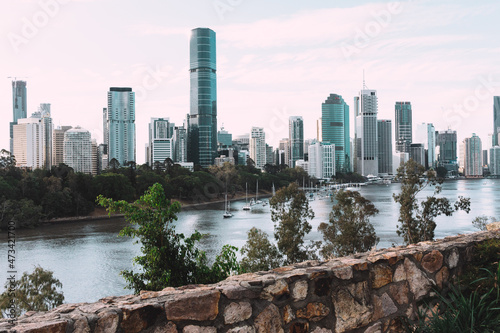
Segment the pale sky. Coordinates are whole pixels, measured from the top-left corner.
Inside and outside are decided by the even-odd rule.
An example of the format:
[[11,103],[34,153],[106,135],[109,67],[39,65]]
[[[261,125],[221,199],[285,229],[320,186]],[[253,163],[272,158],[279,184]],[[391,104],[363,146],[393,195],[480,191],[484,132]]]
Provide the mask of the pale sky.
[[353,113],[353,99],[362,87],[364,69],[367,88],[377,90],[379,105],[379,119],[394,119],[395,101],[411,101],[413,109],[413,123],[432,122],[438,130],[457,129],[459,142],[477,132],[486,148],[493,128],[493,96],[500,95],[500,3],[496,1],[434,1],[420,0],[393,2],[380,1],[204,0],[63,0],[0,0],[3,9],[0,14],[0,76],[3,80],[0,86],[0,148],[9,148],[9,123],[12,119],[11,76],[27,80],[28,116],[42,103],[51,103],[54,125],[80,126],[91,131],[93,137],[102,143],[102,108],[107,106],[107,92],[111,86],[132,87],[136,94],[136,117],[137,163],[143,163],[148,123],[151,117],[166,117],[180,125],[189,111],[189,45],[190,29],[207,26],[217,33],[218,126],[223,126],[234,136],[249,133],[252,126],[265,127],[267,142],[275,147],[280,139],[288,136],[288,116],[304,116],[305,138],[316,137],[316,121],[321,115],[321,105],[330,93],[341,94]]

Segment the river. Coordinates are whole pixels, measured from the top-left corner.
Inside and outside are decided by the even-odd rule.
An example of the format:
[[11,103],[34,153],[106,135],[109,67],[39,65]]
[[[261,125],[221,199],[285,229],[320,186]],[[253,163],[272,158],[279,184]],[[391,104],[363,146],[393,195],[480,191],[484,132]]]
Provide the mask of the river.
[[[18,277],[25,271],[31,272],[36,264],[53,271],[55,276],[62,282],[65,302],[93,302],[105,296],[131,294],[130,290],[124,289],[125,283],[119,272],[128,269],[133,269],[132,258],[140,253],[140,246],[130,239],[116,236],[126,223],[123,219],[106,219],[96,221],[76,222],[44,226],[34,229],[16,230],[16,268]],[[254,206],[251,212],[241,210],[245,202],[231,203],[233,217],[227,220],[222,217],[223,204],[181,211],[175,224],[178,232],[189,234],[195,229],[208,236],[199,245],[212,259],[224,244],[230,244],[240,248],[245,244],[247,231],[254,226],[263,230],[272,237],[273,229],[269,206]],[[441,195],[453,200],[461,195],[471,198],[471,214],[460,211],[449,217],[442,216],[437,219],[436,238],[477,231],[470,222],[475,216],[483,215],[500,217],[500,180],[484,179],[448,181],[444,183]],[[375,185],[365,186],[360,189],[361,194],[374,203],[381,213],[370,219],[380,240],[377,248],[384,248],[403,243],[396,233],[399,206],[393,201],[392,194],[399,191],[400,185],[395,183],[388,185]],[[310,202],[316,216],[311,222],[313,230],[305,239],[322,240],[321,234],[317,232],[318,225],[327,220],[332,204],[329,200],[315,200]],[[8,269],[7,254],[7,233],[1,233],[0,250],[0,283],[5,284]],[[421,193],[420,199],[432,193],[432,189],[426,189]]]

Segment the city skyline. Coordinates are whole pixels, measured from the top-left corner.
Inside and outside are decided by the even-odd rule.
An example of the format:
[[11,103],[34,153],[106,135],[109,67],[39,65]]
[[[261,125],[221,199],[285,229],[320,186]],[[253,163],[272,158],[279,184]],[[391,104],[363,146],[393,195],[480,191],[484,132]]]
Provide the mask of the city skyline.
[[[394,119],[394,102],[401,100],[412,101],[413,123],[432,122],[437,130],[456,129],[459,142],[476,132],[486,146],[493,127],[493,96],[500,95],[498,57],[497,38],[491,28],[500,10],[500,6],[492,1],[472,6],[465,2],[444,1],[437,3],[422,1],[401,2],[397,8],[387,3],[359,1],[355,4],[339,1],[334,9],[326,0],[312,4],[293,4],[254,2],[243,2],[224,12],[216,11],[215,3],[196,1],[184,3],[149,1],[139,8],[129,1],[123,1],[119,11],[112,11],[113,1],[60,1],[58,9],[46,10],[35,0],[9,4],[9,13],[2,14],[1,26],[6,35],[1,45],[5,61],[0,70],[4,76],[27,81],[28,117],[42,103],[51,103],[54,125],[80,126],[91,131],[93,138],[102,143],[102,109],[106,104],[104,91],[115,86],[131,87],[137,94],[136,110],[137,162],[144,163],[143,148],[148,139],[148,123],[151,117],[169,117],[175,124],[181,124],[189,110],[189,41],[191,28],[207,27],[217,32],[218,128],[224,123],[226,130],[234,135],[249,133],[252,126],[263,127],[269,144],[277,148],[280,139],[287,137],[289,116],[302,116],[304,120],[304,139],[315,138],[316,121],[321,115],[321,104],[330,93],[342,95],[352,111],[354,98],[362,88],[363,68],[368,88],[377,90],[380,119]],[[8,133],[12,114],[11,79],[5,79],[0,95],[1,111],[8,120],[0,125],[3,133]],[[39,21],[31,35],[23,34],[23,28],[36,17],[42,17],[44,12],[48,22]],[[9,134],[0,137],[0,147],[9,149]],[[88,27],[88,15],[92,15],[96,26]],[[133,43],[134,50],[124,47]]]

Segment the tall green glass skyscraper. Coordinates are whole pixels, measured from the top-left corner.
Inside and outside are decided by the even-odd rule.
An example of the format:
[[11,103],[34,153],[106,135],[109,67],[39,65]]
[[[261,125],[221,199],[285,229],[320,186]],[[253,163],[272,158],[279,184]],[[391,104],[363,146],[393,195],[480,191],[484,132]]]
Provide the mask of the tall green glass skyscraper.
[[216,36],[213,30],[206,28],[197,28],[192,30],[190,42],[190,107],[188,141],[188,161],[207,167],[213,163],[217,150],[217,105],[216,82]]
[[351,157],[350,146],[349,123],[349,107],[340,95],[335,94],[331,94],[322,105],[322,142],[336,145],[335,146],[335,163],[337,172],[348,172],[352,170],[350,163]]

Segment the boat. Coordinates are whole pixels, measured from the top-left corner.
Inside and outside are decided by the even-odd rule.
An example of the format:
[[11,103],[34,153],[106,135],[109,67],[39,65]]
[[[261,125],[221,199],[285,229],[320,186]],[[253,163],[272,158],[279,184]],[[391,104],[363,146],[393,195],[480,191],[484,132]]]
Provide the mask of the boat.
[[242,209],[247,211],[251,210],[251,206],[248,203],[248,185],[246,182],[246,194],[245,205]]
[[258,181],[257,179],[256,189],[256,193],[255,204],[262,204],[262,201],[258,199]]
[[231,212],[230,211],[230,203],[227,198],[227,194],[226,192],[225,199],[225,211],[223,215],[224,218],[229,218],[233,216]]

